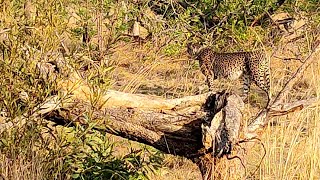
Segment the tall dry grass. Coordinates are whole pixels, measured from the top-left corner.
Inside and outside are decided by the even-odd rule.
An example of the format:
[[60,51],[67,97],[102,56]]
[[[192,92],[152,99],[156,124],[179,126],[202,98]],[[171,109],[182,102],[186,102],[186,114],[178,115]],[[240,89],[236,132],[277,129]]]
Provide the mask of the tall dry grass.
[[[262,139],[266,149],[266,155],[262,162],[261,166],[255,176],[260,179],[320,179],[320,161],[319,163],[320,154],[319,150],[320,146],[320,122],[320,106],[317,107],[309,108],[285,116],[272,119],[273,123],[269,124]],[[319,61],[309,67],[300,81],[296,84],[294,89],[289,97],[286,101],[294,101],[302,98],[306,99],[312,97],[319,97],[320,83],[319,85],[320,71]],[[276,81],[284,77],[285,73],[279,73],[283,68],[283,72],[288,67],[286,67],[276,60],[273,60],[275,73],[273,75],[274,87],[278,87],[272,90],[277,92],[283,84],[282,81]],[[261,158],[261,151],[253,151],[253,156],[248,157],[249,160],[257,158]],[[291,65],[292,73],[301,63],[296,62]]]

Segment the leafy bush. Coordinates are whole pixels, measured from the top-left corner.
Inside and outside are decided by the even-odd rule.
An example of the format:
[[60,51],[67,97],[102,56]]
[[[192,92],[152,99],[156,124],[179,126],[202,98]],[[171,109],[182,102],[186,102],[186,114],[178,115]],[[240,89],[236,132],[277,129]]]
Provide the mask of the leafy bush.
[[[109,87],[111,67],[107,61],[96,62],[92,61],[94,53],[99,44],[94,41],[88,46],[81,41],[81,36],[85,33],[82,25],[87,24],[90,31],[89,36],[94,37],[97,33],[94,21],[96,11],[109,12],[104,18],[110,20],[102,25],[109,31],[106,40],[107,46],[114,45],[118,38],[126,29],[125,8],[115,1],[105,1],[101,4],[97,1],[24,1],[5,1],[0,6],[4,10],[0,20],[0,92],[0,110],[1,114],[0,123],[17,122],[22,118],[26,118],[26,124],[1,133],[0,140],[0,174],[4,173],[10,179],[136,179],[148,179],[147,172],[154,171],[159,167],[163,155],[156,151],[145,148],[137,152],[132,150],[123,155],[119,155],[114,151],[115,143],[109,140],[110,136],[94,129],[91,115],[99,100]],[[87,117],[88,127],[75,126],[71,127],[56,127],[44,120],[45,117],[35,117],[31,115],[38,111],[38,107],[50,96],[57,95],[61,98],[67,98],[60,90],[58,84],[62,80],[66,79],[74,71],[80,71],[84,68],[88,69],[84,73],[84,78],[94,93],[92,95],[91,104],[92,108],[82,116]],[[55,66],[55,76],[45,76],[38,64],[47,64]],[[70,22],[77,12],[80,19]],[[80,8],[79,4],[88,4]],[[62,66],[58,61],[63,61]]]
[[[147,149],[140,150],[136,151],[132,150],[126,155],[116,157],[114,149],[115,144],[109,141],[110,135],[104,135],[92,129],[90,133],[85,133],[79,138],[75,138],[73,144],[72,152],[65,157],[66,164],[73,178],[80,179],[148,179],[147,173],[153,172],[158,169],[162,161],[162,156],[159,151],[151,152]],[[88,131],[80,127],[78,130],[81,132]]]

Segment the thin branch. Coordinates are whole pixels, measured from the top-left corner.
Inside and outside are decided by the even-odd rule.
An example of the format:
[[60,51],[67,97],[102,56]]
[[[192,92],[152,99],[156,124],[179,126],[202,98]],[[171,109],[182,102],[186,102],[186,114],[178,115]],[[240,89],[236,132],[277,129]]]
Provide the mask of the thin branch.
[[270,7],[269,9],[259,16],[252,22],[251,27],[258,25],[261,25],[263,21],[267,19],[269,17],[279,8],[285,3],[285,0],[279,0],[275,3],[275,7]]
[[7,29],[1,30],[0,33],[1,34],[5,33],[12,30],[9,28]]
[[310,108],[315,107],[320,105],[320,99],[316,98],[310,98],[312,99],[302,100],[291,103],[282,104],[282,105],[279,109],[279,105],[278,108],[271,108],[268,115],[269,119],[270,117],[281,116],[286,115],[293,112],[299,111],[307,107]]
[[274,56],[275,58],[280,59],[286,61],[297,60],[303,63],[304,62],[301,58],[293,57],[284,57]]
[[306,59],[303,64],[299,67],[294,75],[290,78],[282,89],[278,94],[274,100],[269,106],[269,108],[272,107],[276,106],[282,103],[287,94],[289,93],[295,83],[299,81],[303,75],[304,71],[309,67],[311,63],[317,61],[319,58],[320,48],[319,44],[313,51]]
[[304,71],[309,67],[311,63],[317,61],[319,58],[320,48],[319,44],[320,41],[318,40],[314,47],[313,51],[306,59],[303,64],[299,67],[294,75],[290,78],[282,89],[278,94],[272,103],[269,102],[267,108],[262,110],[252,121],[247,128],[247,132],[245,132],[245,138],[248,139],[254,138],[263,132],[263,129],[267,124],[270,117],[279,116],[291,113],[299,110],[313,104],[317,106],[319,99],[314,99],[298,101],[293,103],[284,104],[283,100],[287,95],[290,91],[295,83],[299,81],[303,75]]
[[14,119],[4,123],[0,123],[0,134],[9,129],[16,127],[20,127],[26,124],[29,119],[41,117],[43,115],[50,112],[61,108],[61,98],[60,98],[57,96],[52,96],[45,100],[44,103],[36,107],[35,108],[32,115],[24,114],[15,118]]

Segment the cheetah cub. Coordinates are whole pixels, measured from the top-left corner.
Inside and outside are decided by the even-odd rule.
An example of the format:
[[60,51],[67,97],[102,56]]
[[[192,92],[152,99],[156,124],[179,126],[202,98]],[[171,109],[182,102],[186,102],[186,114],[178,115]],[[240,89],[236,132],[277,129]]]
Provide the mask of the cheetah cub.
[[213,82],[218,78],[226,78],[232,80],[236,80],[242,76],[244,82],[243,89],[245,95],[244,99],[247,99],[250,88],[251,81],[252,81],[267,94],[268,100],[269,102],[270,98],[270,63],[263,51],[242,52],[226,53],[215,53],[212,49],[208,48],[204,48],[199,44],[193,44],[189,43],[187,46],[187,53],[197,60],[199,60],[200,68],[202,72],[206,77],[209,88],[212,92],[213,86]]

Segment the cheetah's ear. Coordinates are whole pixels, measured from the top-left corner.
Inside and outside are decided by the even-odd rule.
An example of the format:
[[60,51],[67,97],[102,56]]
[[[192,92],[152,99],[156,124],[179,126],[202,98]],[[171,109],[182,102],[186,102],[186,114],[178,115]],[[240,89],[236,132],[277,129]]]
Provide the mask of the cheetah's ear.
[[198,54],[202,47],[203,46],[199,43],[193,43],[191,42],[187,44],[187,51],[189,55],[193,56]]
[[193,44],[189,42],[188,44],[187,42],[187,53],[192,56],[194,55],[193,50]]

